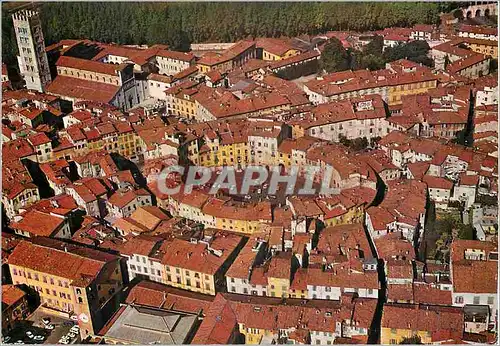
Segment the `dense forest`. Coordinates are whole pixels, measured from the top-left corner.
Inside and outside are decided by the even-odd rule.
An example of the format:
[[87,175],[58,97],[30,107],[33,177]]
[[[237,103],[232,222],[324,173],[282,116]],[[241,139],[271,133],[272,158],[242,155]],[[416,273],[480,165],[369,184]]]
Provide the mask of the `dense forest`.
[[[117,2],[49,2],[40,4],[45,38],[47,45],[62,39],[87,38],[93,40],[123,44],[143,44],[166,43],[177,49],[188,49],[190,42],[228,42],[243,38],[262,36],[296,36],[302,34],[313,34],[330,30],[373,30],[393,26],[410,26],[416,23],[438,23],[441,11],[450,11],[457,3],[417,2],[393,2],[351,3],[329,2],[293,2],[289,3],[271,2],[250,3],[206,2],[133,3]],[[3,55],[4,61],[12,62],[17,50],[10,14],[6,11],[2,11],[2,19]]]

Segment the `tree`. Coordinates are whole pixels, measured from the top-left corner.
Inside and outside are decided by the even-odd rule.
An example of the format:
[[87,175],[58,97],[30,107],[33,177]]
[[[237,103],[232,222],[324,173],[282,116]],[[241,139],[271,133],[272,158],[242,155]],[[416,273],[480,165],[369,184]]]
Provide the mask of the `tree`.
[[361,60],[358,63],[357,68],[362,69],[368,69],[372,71],[382,69],[385,67],[385,60],[380,56],[378,56],[371,54],[367,55],[361,55],[359,59]]
[[413,335],[415,336],[407,337],[403,337],[402,342],[401,340],[400,344],[423,344],[421,340],[421,337],[417,335]]
[[367,54],[371,54],[377,56],[381,56],[384,44],[384,40],[382,36],[378,35],[375,35],[373,39],[366,45],[363,51],[363,52]]
[[474,229],[472,225],[468,224],[469,225],[461,224],[459,225],[458,226],[458,237],[459,239],[468,240],[473,240],[474,238]]
[[406,44],[398,45],[394,47],[388,47],[384,52],[383,56],[386,61],[393,61],[401,59],[407,59],[418,63],[422,63],[431,64],[433,59],[428,58],[427,55],[430,48],[427,42],[422,40],[418,40],[416,41],[412,41]]
[[343,46],[341,42],[337,38],[333,37],[325,44],[324,49],[321,55],[320,62],[320,68],[324,70],[329,73],[332,72],[342,71],[348,69],[350,60],[349,55],[346,50]]
[[496,59],[491,59],[490,62],[490,73],[496,72],[498,69],[498,60]]
[[460,20],[463,20],[464,16],[463,18],[463,13],[462,9],[457,9],[453,11],[453,15],[455,19],[456,18]]
[[365,149],[368,147],[369,143],[366,137],[361,137],[363,138],[357,138],[353,140],[352,139],[352,143],[351,148],[356,151],[360,151]]
[[[97,41],[136,44],[166,43],[172,41],[175,45],[185,46],[187,42],[224,42],[259,36],[298,36],[304,34],[312,35],[331,30],[348,30],[364,31],[396,26],[411,26],[417,23],[436,24],[439,20],[439,14],[450,5],[430,2],[408,3],[397,2],[375,3],[292,2],[288,3],[264,2],[257,3],[247,2],[229,3],[207,2],[137,2],[133,3],[113,2],[41,2],[39,5],[46,44],[51,44],[64,39],[86,38]],[[13,8],[12,2],[2,2],[2,25],[2,55],[5,61],[9,61],[15,64],[16,44],[8,10]]]

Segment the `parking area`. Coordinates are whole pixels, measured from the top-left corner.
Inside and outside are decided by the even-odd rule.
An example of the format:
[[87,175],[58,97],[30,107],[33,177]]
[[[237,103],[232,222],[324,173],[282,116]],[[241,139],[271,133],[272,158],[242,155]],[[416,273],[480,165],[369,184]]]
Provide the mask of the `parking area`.
[[[57,344],[61,338],[69,333],[71,329],[77,322],[63,317],[56,314],[51,314],[46,311],[38,309],[30,316],[28,320],[32,322],[34,327],[40,327],[44,329],[45,325],[42,319],[45,318],[50,318],[50,324],[54,325],[54,329],[50,331],[50,333],[47,337],[44,343],[49,344]],[[80,338],[79,333],[76,334],[68,343],[80,343]]]
[[33,325],[30,321],[20,321],[14,328],[4,335],[2,335],[3,339],[2,343],[19,344],[25,344],[44,343],[47,339],[50,334],[50,331]]

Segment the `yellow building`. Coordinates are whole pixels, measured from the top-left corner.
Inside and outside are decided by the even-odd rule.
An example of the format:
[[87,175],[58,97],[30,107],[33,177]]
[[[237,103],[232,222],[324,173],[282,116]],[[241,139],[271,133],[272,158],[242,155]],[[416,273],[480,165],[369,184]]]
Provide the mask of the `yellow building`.
[[98,332],[106,322],[101,313],[103,307],[123,286],[122,276],[120,263],[122,259],[117,256],[49,238],[36,238],[31,242],[23,241],[17,246],[9,257],[9,268],[13,282],[17,285],[25,284],[34,290],[39,296],[41,305],[65,313],[69,316],[74,314],[79,317],[80,332],[82,339]]
[[292,256],[290,252],[281,252],[271,258],[268,269],[266,274],[268,282],[267,288],[267,292],[268,296],[273,297],[277,297],[288,298],[290,289],[291,277],[291,256]]
[[197,63],[197,66],[200,72],[205,73],[216,69],[222,72],[227,72],[246,63],[249,60],[255,58],[255,49],[256,47],[255,42],[243,40],[236,43],[221,53],[210,52],[203,55]]
[[162,275],[164,284],[183,289],[210,295],[215,295],[220,285],[225,281],[224,274],[234,259],[237,249],[241,247],[241,242],[243,238],[234,234],[215,233],[202,241],[186,241],[177,238],[171,241],[166,241],[160,248],[161,263],[165,267]]
[[290,287],[289,294],[290,298],[303,299],[308,299],[307,280],[307,269],[303,268],[298,268],[294,275],[294,277]]
[[261,343],[263,338],[265,337],[269,338],[273,338],[275,335],[274,331],[270,329],[263,329],[246,327],[245,323],[240,323],[240,327],[239,329],[240,333],[244,335],[245,337],[245,344],[259,344]]
[[261,58],[266,61],[276,61],[286,59],[300,54],[300,51],[292,46],[292,45],[285,40],[276,38],[261,38],[256,41],[256,45],[257,51],[261,51]]
[[407,95],[413,95],[426,93],[430,89],[437,88],[437,77],[431,77],[427,80],[414,80],[412,76],[407,76],[403,75],[398,81],[396,85],[390,85],[388,88],[388,95],[387,97],[389,105],[400,104],[402,96]]
[[471,38],[463,38],[463,43],[470,49],[475,52],[490,56],[495,59],[499,58],[498,57],[498,48],[497,41]]
[[255,204],[227,203],[225,201],[214,198],[212,198],[202,208],[203,214],[215,218],[216,228],[229,231],[247,234],[252,234],[261,231],[266,223],[272,222],[271,207],[270,203],[266,201]]
[[[364,206],[360,205],[356,205],[346,206],[341,204],[330,207],[332,208],[322,208],[325,213],[324,216],[324,223],[326,227],[340,225],[348,224],[359,223],[363,222],[364,212]],[[318,205],[322,206],[323,200],[319,200]]]

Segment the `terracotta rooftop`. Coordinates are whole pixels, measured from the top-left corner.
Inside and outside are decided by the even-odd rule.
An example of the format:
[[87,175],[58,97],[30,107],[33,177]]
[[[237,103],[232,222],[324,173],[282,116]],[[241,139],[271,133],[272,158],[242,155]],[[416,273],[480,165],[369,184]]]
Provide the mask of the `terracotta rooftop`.
[[61,225],[65,222],[64,218],[41,212],[37,210],[33,210],[22,215],[23,219],[17,222],[13,222],[10,226],[11,228],[25,232],[27,232],[32,236],[41,236],[48,237],[52,236],[55,231],[59,229]]
[[111,102],[120,88],[119,86],[93,81],[89,81],[81,79],[59,75],[47,86],[47,92],[52,94],[69,97],[80,100],[86,100],[107,103]]
[[22,240],[9,257],[9,264],[34,270],[70,280],[74,286],[85,287],[101,272],[106,263],[116,260],[119,257],[104,252],[48,238],[43,238],[37,237],[30,242]]

